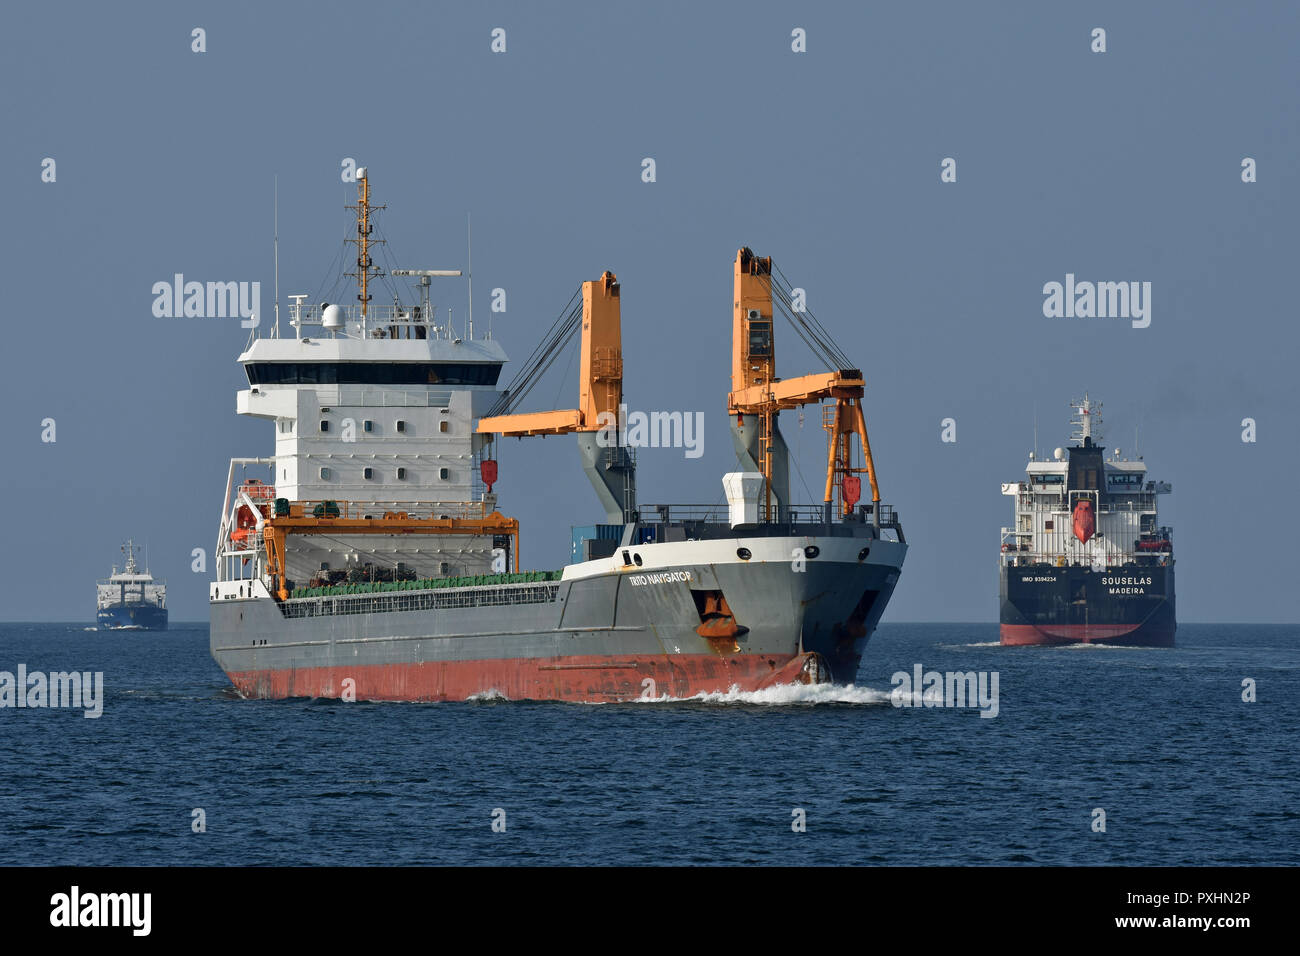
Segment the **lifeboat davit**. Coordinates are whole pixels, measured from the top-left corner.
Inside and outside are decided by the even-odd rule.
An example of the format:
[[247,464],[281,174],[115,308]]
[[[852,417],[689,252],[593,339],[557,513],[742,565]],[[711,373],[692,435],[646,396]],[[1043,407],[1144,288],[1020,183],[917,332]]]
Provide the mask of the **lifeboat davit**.
[[1073,513],[1073,533],[1080,542],[1085,543],[1095,534],[1095,518],[1092,501],[1088,499],[1080,499],[1076,503]]

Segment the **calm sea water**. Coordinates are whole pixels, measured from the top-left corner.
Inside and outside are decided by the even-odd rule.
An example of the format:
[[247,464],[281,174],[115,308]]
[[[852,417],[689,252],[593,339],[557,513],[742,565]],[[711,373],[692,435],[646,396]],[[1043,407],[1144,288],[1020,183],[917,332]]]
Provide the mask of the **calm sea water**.
[[[1300,669],[1300,627],[1183,624],[1176,650],[1000,648],[994,625],[884,625],[873,639],[857,685],[713,700],[600,706],[489,701],[429,705],[238,700],[208,654],[206,625],[178,625],[164,635],[86,631],[82,625],[0,625],[0,671],[103,671],[103,717],[86,720],[78,710],[0,709],[0,864],[742,864],[1294,864],[1300,861]],[[889,701],[891,673],[924,669],[998,672],[999,714],[990,720],[972,708],[895,708]],[[1241,700],[1245,678],[1256,681],[1258,702]],[[1106,811],[1106,832],[1092,832],[1095,807]],[[205,811],[206,833],[191,832],[196,807]],[[505,833],[491,829],[496,809],[504,810]],[[793,831],[800,809],[807,831]]]

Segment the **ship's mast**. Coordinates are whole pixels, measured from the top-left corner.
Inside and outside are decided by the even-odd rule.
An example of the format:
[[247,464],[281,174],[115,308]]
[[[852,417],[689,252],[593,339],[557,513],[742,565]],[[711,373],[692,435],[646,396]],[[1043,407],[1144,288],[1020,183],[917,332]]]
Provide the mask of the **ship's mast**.
[[133,543],[133,539],[129,539],[127,543],[121,549],[126,557],[126,561],[124,569],[124,573],[129,574],[133,574],[137,571],[134,554],[136,547]]
[[[468,315],[468,338],[473,341],[472,282],[472,217],[467,212],[467,263],[469,304]],[[491,337],[489,324],[489,338]]]
[[360,291],[357,297],[361,304],[361,332],[363,336],[367,334],[367,319],[368,303],[372,297],[368,292],[368,281],[371,275],[377,277],[383,275],[382,271],[374,267],[373,263],[368,253],[368,247],[371,243],[383,244],[385,240],[373,240],[369,238],[374,226],[370,218],[371,211],[387,208],[383,205],[375,206],[370,205],[370,190],[367,171],[363,166],[356,170],[356,179],[358,187],[358,201],[356,205],[346,207],[357,211],[357,238],[346,240],[357,245],[357,272],[347,274],[357,279]]
[[279,338],[279,274],[278,251],[278,175],[274,177],[273,223],[274,269],[275,292],[273,338]]
[[1076,412],[1076,416],[1072,423],[1077,430],[1072,439],[1080,442],[1085,446],[1093,445],[1093,439],[1101,437],[1100,427],[1102,423],[1101,411],[1102,403],[1092,403],[1087,392],[1082,400],[1075,400],[1071,402],[1071,406]]

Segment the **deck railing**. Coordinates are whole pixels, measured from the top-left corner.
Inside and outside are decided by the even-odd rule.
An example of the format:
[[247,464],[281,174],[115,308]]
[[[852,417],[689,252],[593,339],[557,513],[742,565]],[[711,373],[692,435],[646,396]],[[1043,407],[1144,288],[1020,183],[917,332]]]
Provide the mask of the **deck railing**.
[[[730,525],[730,509],[726,503],[709,505],[701,504],[642,504],[637,508],[642,523],[653,524],[697,523]],[[777,521],[773,505],[773,518],[761,523],[786,525],[801,524],[826,524],[826,508],[822,505],[787,505]],[[880,509],[880,527],[898,528],[901,522],[897,510],[893,506],[881,504]],[[853,522],[873,524],[873,505],[860,505],[849,520]],[[845,520],[837,515],[832,515],[832,523],[841,523]]]
[[281,612],[287,618],[310,617],[495,606],[552,603],[559,592],[560,584],[502,584],[492,586],[434,590],[384,592],[350,596],[329,596],[291,599],[280,603]]
[[413,509],[388,503],[358,502],[339,499],[306,499],[289,503],[292,509],[300,508],[303,517],[347,519],[382,519],[387,514],[402,514],[413,519],[480,519],[486,516],[484,501],[420,502],[418,508]]

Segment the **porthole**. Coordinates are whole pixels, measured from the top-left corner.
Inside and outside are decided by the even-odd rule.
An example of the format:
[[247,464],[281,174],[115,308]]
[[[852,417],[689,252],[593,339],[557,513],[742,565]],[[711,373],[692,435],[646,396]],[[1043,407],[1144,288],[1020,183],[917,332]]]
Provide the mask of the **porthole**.
[[752,553],[749,548],[742,547],[737,549],[737,556],[742,560],[749,561],[752,557]]
[[643,560],[639,553],[634,553],[633,558],[635,565],[639,567],[643,565]]
[[805,547],[804,555],[809,559],[813,559],[819,556],[820,550],[818,546],[812,545]]
[[858,554],[858,560],[861,561],[865,560],[868,557],[870,550],[869,546],[862,548]]

